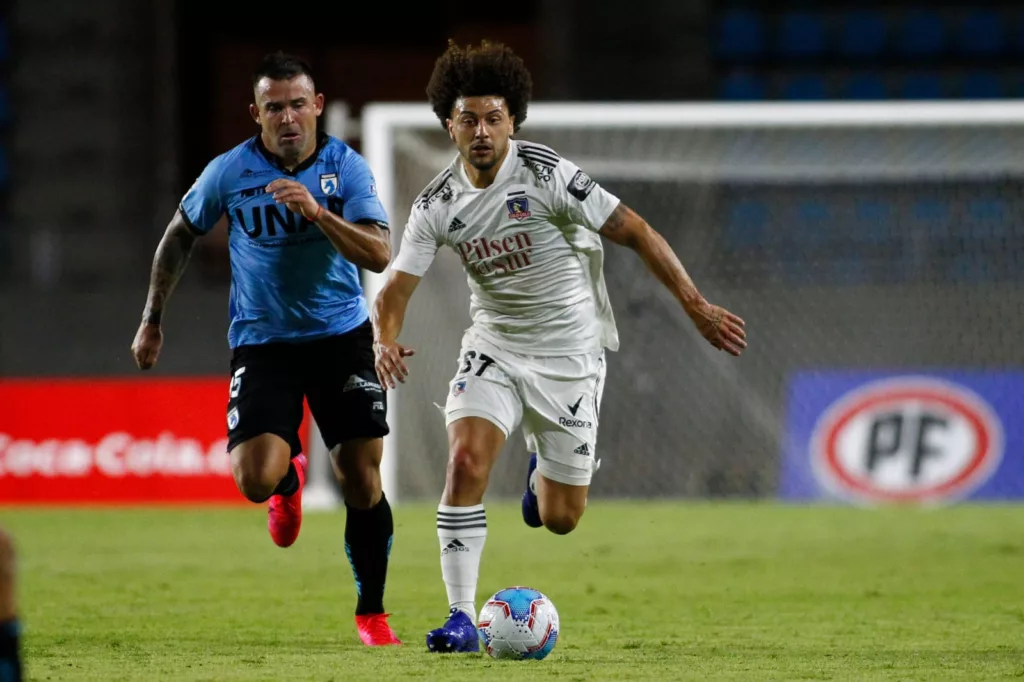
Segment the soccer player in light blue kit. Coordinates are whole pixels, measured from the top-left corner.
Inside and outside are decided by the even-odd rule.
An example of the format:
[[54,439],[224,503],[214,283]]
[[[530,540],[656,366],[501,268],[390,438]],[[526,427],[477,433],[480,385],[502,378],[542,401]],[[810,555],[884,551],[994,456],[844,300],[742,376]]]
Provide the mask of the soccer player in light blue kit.
[[0,682],[22,682],[24,674],[20,648],[20,637],[21,629],[19,624],[15,585],[16,567],[14,544],[9,534],[0,527]]
[[360,268],[382,273],[391,258],[390,235],[386,212],[377,196],[373,176],[363,157],[341,141],[316,130],[325,97],[316,91],[309,65],[297,58],[279,53],[267,56],[253,73],[254,102],[249,111],[262,132],[212,160],[183,198],[156,251],[145,310],[132,350],[140,369],[152,368],[162,347],[162,312],[197,239],[227,216],[231,270],[229,346],[233,349],[227,417],[228,442],[234,479],[243,496],[256,503],[269,502],[268,528],[275,544],[288,548],[298,537],[302,518],[301,495],[308,466],[298,435],[305,397],[331,456],[346,504],[345,548],[351,562],[357,589],[356,624],[366,645],[399,644],[384,614],[383,596],[393,532],[392,511],[382,492],[379,469],[386,426],[386,399],[375,372],[372,329],[360,278]]

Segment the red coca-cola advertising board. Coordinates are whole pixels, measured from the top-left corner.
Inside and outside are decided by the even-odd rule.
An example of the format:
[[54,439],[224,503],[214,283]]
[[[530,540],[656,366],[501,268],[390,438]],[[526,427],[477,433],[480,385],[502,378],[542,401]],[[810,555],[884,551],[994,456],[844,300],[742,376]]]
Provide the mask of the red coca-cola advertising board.
[[[0,504],[247,504],[232,480],[227,444],[226,408],[229,388],[228,378],[69,379],[0,380]],[[301,439],[306,443],[304,427]]]

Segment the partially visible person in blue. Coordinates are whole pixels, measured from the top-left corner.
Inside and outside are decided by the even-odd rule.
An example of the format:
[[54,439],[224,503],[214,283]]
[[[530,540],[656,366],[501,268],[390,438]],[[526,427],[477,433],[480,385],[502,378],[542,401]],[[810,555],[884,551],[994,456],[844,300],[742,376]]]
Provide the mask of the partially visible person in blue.
[[383,596],[393,531],[392,511],[382,492],[380,472],[383,438],[388,432],[386,398],[375,373],[372,328],[360,278],[360,268],[382,273],[391,257],[389,223],[364,157],[339,140],[316,130],[325,97],[316,91],[310,65],[293,56],[277,53],[266,56],[251,76],[255,99],[249,110],[262,132],[212,160],[183,198],[156,251],[143,318],[131,349],[141,370],[152,368],[162,348],[162,314],[198,237],[209,232],[222,217],[227,216],[231,270],[229,346],[233,349],[227,422],[232,471],[240,492],[253,503],[269,502],[268,528],[275,544],[287,548],[298,538],[302,517],[301,496],[308,464],[298,436],[305,397],[332,458],[346,504],[345,548],[352,564],[357,590],[356,622],[362,641],[368,645],[399,644],[384,614]]
[[16,569],[14,546],[9,534],[0,528],[0,682],[22,682],[24,672],[21,658],[20,643],[20,629],[16,599],[15,579]]

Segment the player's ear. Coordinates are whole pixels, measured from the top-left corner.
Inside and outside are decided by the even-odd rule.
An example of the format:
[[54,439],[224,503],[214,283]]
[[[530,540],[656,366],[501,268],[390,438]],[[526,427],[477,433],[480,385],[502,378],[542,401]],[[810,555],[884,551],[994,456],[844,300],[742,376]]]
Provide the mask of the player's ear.
[[447,118],[446,121],[446,127],[451,141],[456,142],[453,130],[453,122],[451,118]]
[[255,104],[250,104],[249,107],[250,114],[254,121],[258,124],[260,124],[259,109]]
[[318,117],[322,112],[324,107],[324,103],[325,99],[323,94],[319,93],[314,97],[315,112]]

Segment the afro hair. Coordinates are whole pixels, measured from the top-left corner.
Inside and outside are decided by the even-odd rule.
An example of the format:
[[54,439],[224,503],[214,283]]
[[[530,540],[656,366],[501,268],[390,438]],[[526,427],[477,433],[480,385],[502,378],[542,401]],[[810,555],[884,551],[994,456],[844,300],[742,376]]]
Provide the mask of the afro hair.
[[425,92],[432,108],[444,128],[458,97],[499,96],[504,98],[514,122],[514,131],[518,131],[527,116],[527,110],[532,91],[532,78],[522,59],[504,44],[483,40],[479,46],[458,47],[453,40],[449,40],[448,48],[437,60]]

